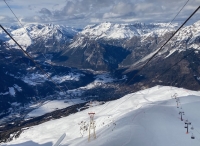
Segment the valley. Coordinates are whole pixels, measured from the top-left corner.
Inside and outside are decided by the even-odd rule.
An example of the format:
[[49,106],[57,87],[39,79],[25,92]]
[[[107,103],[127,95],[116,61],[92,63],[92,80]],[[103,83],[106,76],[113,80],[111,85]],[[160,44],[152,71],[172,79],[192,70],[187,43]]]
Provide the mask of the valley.
[[[199,65],[200,21],[196,21],[193,25],[189,25],[183,28],[163,49],[158,56],[154,58],[146,68],[139,73],[139,69],[150,57],[173,33],[179,24],[168,25],[167,23],[154,23],[146,24],[142,23],[128,24],[116,24],[107,22],[93,25],[89,25],[82,29],[77,29],[62,25],[44,24],[29,24],[25,26],[28,34],[21,28],[14,26],[6,28],[19,43],[31,56],[35,61],[46,73],[46,75],[24,54],[19,49],[1,30],[0,33],[0,78],[1,82],[0,91],[0,117],[1,142],[8,142],[20,138],[25,128],[39,125],[51,120],[67,118],[77,114],[83,109],[81,113],[90,110],[90,106],[85,108],[84,106],[94,101],[102,102],[106,106],[115,101],[122,100],[121,98],[130,94],[137,93],[141,90],[153,89],[160,85],[164,88],[185,88],[184,90],[198,90],[200,86],[199,73]],[[78,135],[76,130],[76,136],[72,138],[74,141],[66,141],[65,144],[76,143],[78,146],[82,140],[76,140]],[[51,142],[55,143],[57,135],[47,142]],[[97,108],[104,106],[97,104]],[[158,102],[163,99],[158,98]],[[100,128],[99,130],[103,132],[104,130]],[[60,134],[65,131],[59,131]],[[111,124],[115,125],[112,120]]]

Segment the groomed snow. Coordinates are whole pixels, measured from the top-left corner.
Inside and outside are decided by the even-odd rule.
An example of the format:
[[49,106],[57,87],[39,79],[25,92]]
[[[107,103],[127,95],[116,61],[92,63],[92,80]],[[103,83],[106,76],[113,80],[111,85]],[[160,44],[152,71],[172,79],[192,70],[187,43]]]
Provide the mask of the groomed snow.
[[[117,100],[105,103],[104,105],[96,106],[60,119],[54,120],[32,127],[21,134],[19,138],[7,143],[10,146],[51,146],[55,144],[62,146],[136,146],[179,146],[177,145],[186,146],[190,145],[193,146],[198,146],[200,143],[200,111],[200,92],[192,91],[181,88],[170,87],[166,86],[155,86],[155,87],[134,93],[125,96]],[[88,125],[89,119],[88,112],[95,112],[96,130],[96,139],[91,138],[90,142],[88,142],[88,131],[84,133],[83,138],[80,133],[80,125],[81,121],[86,122]],[[191,139],[192,130],[189,127],[189,134],[186,134],[186,130],[184,127],[184,122],[180,120],[179,110],[185,111],[184,120],[188,119],[194,128],[193,133],[196,139]],[[177,93],[179,100],[180,98],[179,108],[177,108],[176,100],[171,96]]]
[[86,101],[84,101],[80,99],[70,99],[72,100],[67,99],[65,100],[60,100],[46,101],[43,105],[36,109],[32,111],[28,114],[27,115],[25,118],[28,119],[32,117],[37,117],[45,114],[48,113],[52,112],[56,110],[65,108],[70,106],[74,104],[84,103]]

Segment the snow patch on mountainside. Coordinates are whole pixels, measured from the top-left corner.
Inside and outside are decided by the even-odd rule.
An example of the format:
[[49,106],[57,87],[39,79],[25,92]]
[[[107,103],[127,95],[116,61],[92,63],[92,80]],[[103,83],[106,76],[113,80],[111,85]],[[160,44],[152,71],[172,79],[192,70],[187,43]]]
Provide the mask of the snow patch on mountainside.
[[[52,80],[57,83],[59,84],[62,83],[66,81],[71,81],[71,80],[75,81],[79,81],[80,77],[84,76],[84,74],[69,72],[71,73],[69,73],[66,75],[56,75],[52,77],[49,79],[47,79],[47,76],[42,74],[36,73],[28,74],[25,76],[21,77],[22,81],[30,85],[35,86],[38,84],[44,83],[44,82],[48,80]],[[51,75],[51,73],[48,73],[49,78]]]
[[81,46],[81,48],[83,48],[87,45],[84,40],[84,37],[78,37],[78,39],[70,44],[69,47],[70,48],[76,48]]
[[10,93],[8,92],[2,93],[1,91],[0,95],[6,95]]
[[38,84],[44,83],[47,79],[46,75],[35,73],[31,73],[33,74],[29,74],[23,77],[22,76],[22,81],[23,81],[28,84],[34,86],[36,86]]
[[60,84],[60,83],[71,80],[78,81],[79,81],[80,77],[83,76],[84,76],[84,74],[74,73],[69,73],[69,74],[62,76],[60,76],[56,75],[52,77],[52,80],[55,81],[55,82]]
[[166,58],[170,56],[175,52],[178,50],[176,49],[172,49],[174,50],[170,50],[169,54],[164,58]]
[[71,90],[68,90],[67,93],[72,95],[73,96],[79,96],[89,89],[90,89],[103,85],[107,85],[105,84],[110,83],[116,80],[114,79],[113,79],[109,73],[102,73],[104,74],[100,74],[95,76],[95,80],[91,83],[87,85],[86,86]]
[[13,86],[17,91],[21,92],[22,90],[22,88],[16,84],[13,85]]
[[9,93],[11,96],[15,96],[15,92],[16,93],[13,87],[9,87]]
[[8,92],[2,93],[0,91],[0,95],[6,95],[10,94],[11,96],[15,96],[16,92],[15,89],[20,92],[22,91],[22,88],[20,87],[16,84],[14,84],[13,87],[8,87]]

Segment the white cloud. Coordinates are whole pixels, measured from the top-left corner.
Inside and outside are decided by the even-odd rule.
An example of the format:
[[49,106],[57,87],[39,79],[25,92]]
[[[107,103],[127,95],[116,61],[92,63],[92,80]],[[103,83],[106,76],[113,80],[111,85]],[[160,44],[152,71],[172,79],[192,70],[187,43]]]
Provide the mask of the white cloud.
[[[97,23],[107,21],[123,23],[124,22],[132,22],[136,21],[147,22],[169,22],[177,13],[187,0],[124,0],[61,0],[57,1],[53,0],[36,0],[32,1],[18,0],[7,1],[13,10],[19,18],[24,18],[21,20],[25,23],[35,22],[44,23],[52,22],[57,23],[64,23],[70,25],[85,25],[89,23]],[[199,0],[190,1],[180,14],[175,21],[182,21],[186,19],[194,10],[199,4]],[[16,21],[11,13],[4,3],[0,0],[0,18],[1,22],[14,22]],[[191,21],[196,21],[198,19],[196,15]]]

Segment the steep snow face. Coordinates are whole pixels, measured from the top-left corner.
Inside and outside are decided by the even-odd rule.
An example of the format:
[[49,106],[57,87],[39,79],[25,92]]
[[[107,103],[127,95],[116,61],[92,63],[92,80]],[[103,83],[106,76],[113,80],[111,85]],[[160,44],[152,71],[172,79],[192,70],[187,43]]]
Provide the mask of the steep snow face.
[[[100,146],[104,145],[107,146],[111,145],[118,146],[133,145],[140,146],[153,146],[157,145],[161,146],[178,145],[190,145],[195,146],[199,145],[200,133],[199,135],[200,128],[199,124],[200,120],[199,106],[200,100],[200,92],[192,91],[181,88],[158,86],[127,95],[117,100],[108,102],[103,105],[96,106],[69,116],[57,120],[53,120],[30,128],[30,129],[23,131],[19,138],[5,144],[11,146],[18,145],[23,146],[30,145],[28,146],[41,145],[50,146],[55,145],[66,146],[64,145],[73,146],[93,146],[95,145]],[[96,138],[95,140],[91,135],[91,139],[88,143],[88,130],[82,131],[80,129],[84,124],[88,128],[89,120],[88,112],[95,112]],[[186,135],[185,120],[189,120],[192,124],[189,127],[189,133]],[[186,115],[183,115],[183,121],[181,121],[179,111],[184,111]],[[191,139],[192,132],[196,139]],[[179,99],[178,105],[178,109],[176,99]],[[176,94],[178,98],[174,99]],[[192,125],[194,129],[191,129]]]
[[[75,30],[77,29],[62,25],[44,24],[27,24],[22,28],[14,27],[6,28],[6,30],[8,30],[16,41],[25,49],[31,45],[35,43],[35,41],[45,40],[46,41],[42,43],[46,43],[49,39],[55,39],[58,41],[70,39],[76,34],[77,34],[78,30]],[[15,43],[1,30],[0,31],[0,39],[5,41],[6,40],[8,44],[12,47],[17,48]]]
[[[188,49],[196,49],[197,51],[200,50],[199,42],[200,34],[200,21],[198,21],[192,25],[187,26],[181,29],[172,39],[167,45],[169,46],[168,48],[169,53],[165,58],[169,57],[171,55],[175,52],[179,52],[179,53]],[[164,52],[168,49],[164,49],[166,50],[164,51],[162,51],[161,54],[166,53]]]
[[[19,28],[19,29],[12,31],[11,34],[16,41],[24,48],[26,48],[32,44],[32,42],[30,36],[26,33],[28,32],[25,32],[24,28]],[[10,39],[10,40],[7,41],[8,43],[11,47],[15,47],[17,46],[14,41]]]
[[192,25],[184,27],[185,28],[181,29],[182,30],[178,32],[174,39],[175,41],[176,39],[175,43],[179,42],[183,42],[183,41],[187,42],[188,41],[189,46],[187,47],[190,47],[192,45],[193,48],[196,49],[198,48],[199,50],[199,48],[198,44],[197,47],[195,44],[200,42],[198,41],[196,42],[194,41],[200,37],[200,21],[198,21]]

